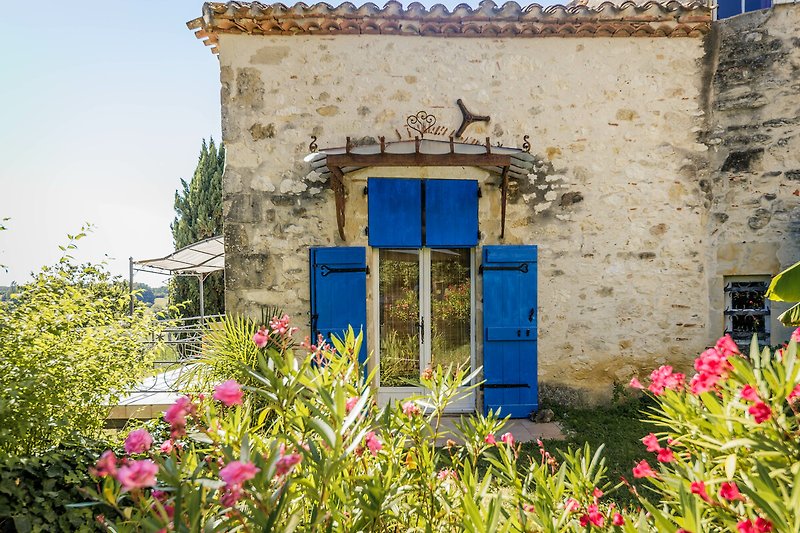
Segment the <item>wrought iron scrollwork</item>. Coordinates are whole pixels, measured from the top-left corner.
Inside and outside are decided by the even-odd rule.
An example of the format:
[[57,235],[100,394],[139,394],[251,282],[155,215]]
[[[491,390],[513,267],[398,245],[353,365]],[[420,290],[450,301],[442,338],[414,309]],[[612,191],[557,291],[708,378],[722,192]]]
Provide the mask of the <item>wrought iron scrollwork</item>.
[[424,134],[430,130],[435,125],[437,120],[435,116],[423,110],[413,115],[409,115],[407,118],[406,123],[409,128],[416,131],[424,138]]

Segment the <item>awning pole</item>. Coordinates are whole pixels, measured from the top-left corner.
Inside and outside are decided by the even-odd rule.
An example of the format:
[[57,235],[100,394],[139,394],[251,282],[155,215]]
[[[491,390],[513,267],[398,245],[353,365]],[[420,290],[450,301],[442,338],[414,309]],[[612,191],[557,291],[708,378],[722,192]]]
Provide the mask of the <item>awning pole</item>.
[[133,258],[129,256],[129,315],[132,316],[134,312],[134,302],[133,287],[134,271],[134,267]]
[[199,283],[199,295],[200,315],[200,319],[201,325],[204,325],[204,275],[198,275]]

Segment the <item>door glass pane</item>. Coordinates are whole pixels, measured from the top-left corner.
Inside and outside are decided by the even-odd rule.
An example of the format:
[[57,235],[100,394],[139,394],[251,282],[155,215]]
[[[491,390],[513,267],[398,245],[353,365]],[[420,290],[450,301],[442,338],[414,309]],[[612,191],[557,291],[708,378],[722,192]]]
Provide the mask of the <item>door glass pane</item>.
[[398,250],[380,249],[379,254],[380,347],[380,386],[390,387],[414,385],[419,383],[420,369],[419,285],[420,273],[419,250]]
[[434,367],[440,363],[444,368],[452,363],[454,367],[463,364],[469,370],[471,350],[471,281],[470,277],[471,265],[469,249],[433,249],[431,253],[431,359]]

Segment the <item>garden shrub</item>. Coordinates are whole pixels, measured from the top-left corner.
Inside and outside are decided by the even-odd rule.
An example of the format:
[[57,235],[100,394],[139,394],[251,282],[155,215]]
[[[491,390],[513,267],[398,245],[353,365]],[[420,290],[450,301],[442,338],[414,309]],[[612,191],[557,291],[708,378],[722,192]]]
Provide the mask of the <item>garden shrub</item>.
[[85,501],[85,494],[81,493],[81,488],[91,482],[89,470],[105,447],[105,443],[89,440],[77,440],[44,452],[37,456],[17,456],[0,453],[0,532],[60,531],[67,532],[101,531],[100,527],[93,517],[100,509],[83,507],[73,508],[66,505]]
[[[256,367],[249,374],[258,384],[248,389],[264,402],[260,411],[251,408],[239,383],[231,379],[217,385],[212,397],[181,398],[164,416],[171,425],[171,438],[160,444],[141,431],[128,437],[125,459],[106,452],[96,466],[97,484],[88,491],[110,509],[102,518],[110,530],[181,530],[389,531],[702,532],[738,531],[742,533],[793,532],[800,530],[800,451],[797,402],[800,397],[800,369],[795,342],[775,353],[759,350],[756,342],[747,358],[727,336],[696,360],[697,374],[689,380],[666,365],[653,371],[646,392],[654,401],[647,417],[657,432],[642,436],[642,459],[630,465],[632,477],[646,483],[636,490],[627,479],[609,481],[601,447],[566,451],[561,459],[553,458],[540,443],[536,460],[520,460],[520,448],[496,414],[463,416],[452,434],[441,428],[443,409],[468,388],[472,377],[457,369],[427,369],[419,379],[430,393],[379,409],[356,361],[361,339],[351,332],[334,347],[314,346],[305,355],[295,352],[288,327],[270,334],[271,346],[257,333]],[[615,492],[632,490],[636,503],[624,507],[615,502]]]
[[66,437],[76,435],[97,436],[110,407],[137,382],[149,361],[143,342],[156,330],[156,320],[139,301],[132,316],[128,316],[129,294],[125,285],[108,273],[103,266],[74,264],[66,254],[57,265],[44,268],[7,301],[0,301],[0,451],[16,454],[28,454],[52,447]]

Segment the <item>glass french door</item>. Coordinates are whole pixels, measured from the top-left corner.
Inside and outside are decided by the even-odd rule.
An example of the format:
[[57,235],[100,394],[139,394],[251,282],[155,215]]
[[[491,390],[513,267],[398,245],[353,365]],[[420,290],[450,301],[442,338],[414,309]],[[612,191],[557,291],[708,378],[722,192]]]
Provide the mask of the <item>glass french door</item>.
[[463,365],[471,369],[473,356],[473,255],[471,249],[379,249],[378,254],[378,316],[379,338],[378,351],[379,385],[381,389],[392,388],[419,387],[420,373],[430,366]]

